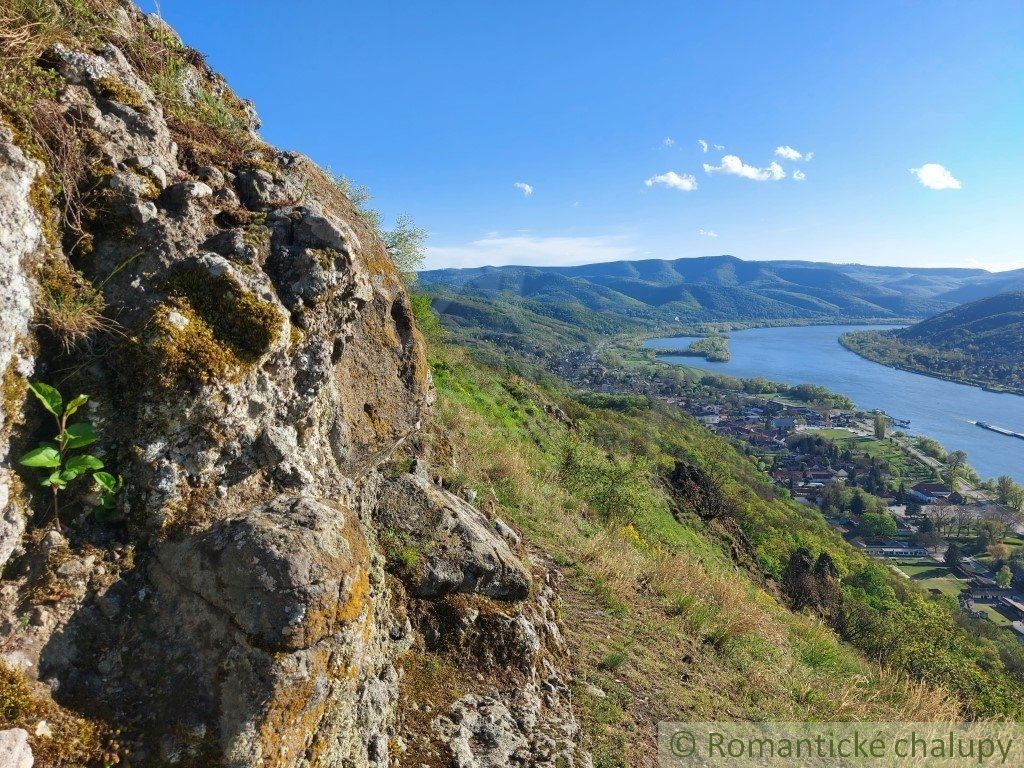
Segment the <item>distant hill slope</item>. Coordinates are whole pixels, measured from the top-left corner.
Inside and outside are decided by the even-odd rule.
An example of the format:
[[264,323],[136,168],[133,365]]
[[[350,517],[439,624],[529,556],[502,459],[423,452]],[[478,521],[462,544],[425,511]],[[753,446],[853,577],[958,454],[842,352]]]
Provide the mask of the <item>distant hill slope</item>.
[[785,261],[745,261],[729,255],[671,260],[623,261],[567,267],[510,266],[431,270],[420,273],[421,285],[435,297],[435,305],[448,327],[500,337],[514,331],[531,335],[546,331],[570,338],[581,334],[653,329],[707,322],[760,323],[790,321],[830,321],[920,317],[946,310],[958,303],[953,297],[966,293],[988,296],[1016,283],[1024,289],[1024,271],[997,274],[978,269],[923,269]]
[[857,332],[844,335],[842,341],[847,347],[863,356],[881,363],[975,385],[1024,393],[1024,289],[981,299],[955,308],[902,330],[881,332]]

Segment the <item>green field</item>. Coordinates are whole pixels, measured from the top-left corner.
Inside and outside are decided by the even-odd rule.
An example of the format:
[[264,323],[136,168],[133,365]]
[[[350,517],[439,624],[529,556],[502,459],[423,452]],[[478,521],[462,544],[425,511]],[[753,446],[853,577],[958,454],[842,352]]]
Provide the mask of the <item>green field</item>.
[[976,602],[975,609],[986,614],[990,621],[998,626],[1005,627],[1010,627],[1012,620],[993,605],[977,604]]
[[849,449],[855,455],[861,454],[877,459],[889,468],[895,487],[902,481],[908,487],[918,482],[934,480],[934,474],[932,469],[916,458],[904,452],[897,443],[888,439],[880,440],[870,437],[858,436],[845,429],[834,428],[830,429],[808,430],[803,434],[819,436],[836,444],[841,448]]
[[953,575],[949,568],[943,564],[927,558],[906,558],[892,561],[895,566],[925,590],[938,589],[944,594],[955,598],[967,584],[966,580],[960,579]]

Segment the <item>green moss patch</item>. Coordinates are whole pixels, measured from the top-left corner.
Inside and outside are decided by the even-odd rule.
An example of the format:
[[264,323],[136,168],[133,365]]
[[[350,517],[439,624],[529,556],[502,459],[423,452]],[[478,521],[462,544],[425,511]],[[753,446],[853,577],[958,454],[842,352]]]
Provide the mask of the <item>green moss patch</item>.
[[187,269],[177,273],[168,282],[169,301],[158,309],[154,318],[156,337],[150,346],[160,365],[162,384],[172,385],[182,380],[206,384],[221,380],[235,380],[248,369],[277,342],[281,331],[281,317],[273,304],[246,291],[227,275],[213,277],[202,269]]
[[145,106],[140,94],[118,79],[111,77],[104,77],[97,80],[95,84],[98,93],[101,97],[124,105],[136,110],[143,110]]

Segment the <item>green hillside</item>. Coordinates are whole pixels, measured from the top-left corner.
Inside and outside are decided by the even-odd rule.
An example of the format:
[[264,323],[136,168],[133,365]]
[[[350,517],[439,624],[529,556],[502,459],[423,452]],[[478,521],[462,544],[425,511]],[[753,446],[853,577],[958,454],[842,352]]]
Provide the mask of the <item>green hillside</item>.
[[1024,291],[1015,291],[985,298],[953,309],[904,329],[892,331],[868,331],[846,334],[841,339],[845,346],[863,356],[884,364],[979,386],[1024,393]]
[[[510,358],[498,367],[483,366],[460,348],[433,345],[431,367],[438,394],[437,417],[427,431],[435,466],[446,467],[445,486],[472,489],[492,513],[517,528],[534,557],[557,564],[562,575],[560,611],[574,665],[574,702],[597,766],[641,765],[653,759],[650,736],[658,720],[715,718],[835,721],[866,720],[920,721],[980,717],[1020,717],[1024,691],[1017,670],[1024,668],[1022,646],[1009,636],[957,615],[954,600],[930,596],[854,549],[829,527],[817,509],[799,505],[777,493],[760,466],[676,408],[636,396],[587,396]],[[811,602],[787,577],[801,547],[820,563],[824,552],[838,575],[813,585]],[[441,679],[458,659],[439,659],[437,674]]]
[[701,323],[742,323],[823,322],[902,319],[925,316],[951,308],[958,302],[951,297],[963,292],[992,294],[1015,282],[1024,288],[1024,272],[995,274],[977,269],[916,269],[787,261],[777,262],[744,261],[729,255],[671,260],[624,261],[568,267],[537,267],[511,266],[421,271],[420,284],[433,295],[441,319],[448,327],[493,341],[515,343],[516,336],[567,341],[602,333],[668,331]]

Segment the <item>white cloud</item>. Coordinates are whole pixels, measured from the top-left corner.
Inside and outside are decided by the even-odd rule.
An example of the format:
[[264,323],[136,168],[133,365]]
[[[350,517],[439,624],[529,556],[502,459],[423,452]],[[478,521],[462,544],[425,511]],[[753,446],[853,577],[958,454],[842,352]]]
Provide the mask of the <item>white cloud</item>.
[[806,179],[806,174],[801,170],[794,170],[792,176],[795,181],[802,181]]
[[698,229],[698,234],[705,237],[712,238],[717,238],[718,234],[712,230],[706,230],[703,228]]
[[813,152],[802,152],[788,145],[775,147],[774,155],[790,161],[798,161],[802,160],[808,162],[812,160],[814,156]]
[[725,149],[724,145],[719,144],[715,144],[714,143],[713,148],[718,151],[721,151]]
[[651,187],[656,184],[660,184],[678,190],[688,192],[696,190],[698,186],[697,182],[694,176],[690,174],[678,174],[672,170],[668,172],[646,179],[644,183],[647,187]]
[[701,149],[702,153],[707,153],[709,150],[709,145],[707,141],[703,139],[698,139],[697,142]]
[[936,163],[927,163],[918,168],[909,169],[912,174],[916,176],[920,183],[927,188],[936,190],[953,189],[961,189],[962,183],[952,175],[950,171],[940,164]]
[[666,137],[662,142],[662,146],[668,148],[675,146],[676,142],[672,137]]
[[533,186],[527,183],[523,182],[515,182],[513,186],[517,189],[521,191],[525,197],[529,197],[533,195],[534,190]]
[[765,168],[760,168],[743,163],[739,157],[734,155],[724,155],[719,166],[714,166],[706,163],[702,166],[707,174],[720,173],[738,176],[756,181],[779,180],[785,178],[786,174],[781,165],[774,161]]
[[623,237],[613,236],[553,237],[541,237],[525,235],[504,237],[488,235],[480,239],[462,245],[426,246],[425,268],[494,266],[512,264],[538,266],[582,264],[612,261],[634,257],[637,249]]

